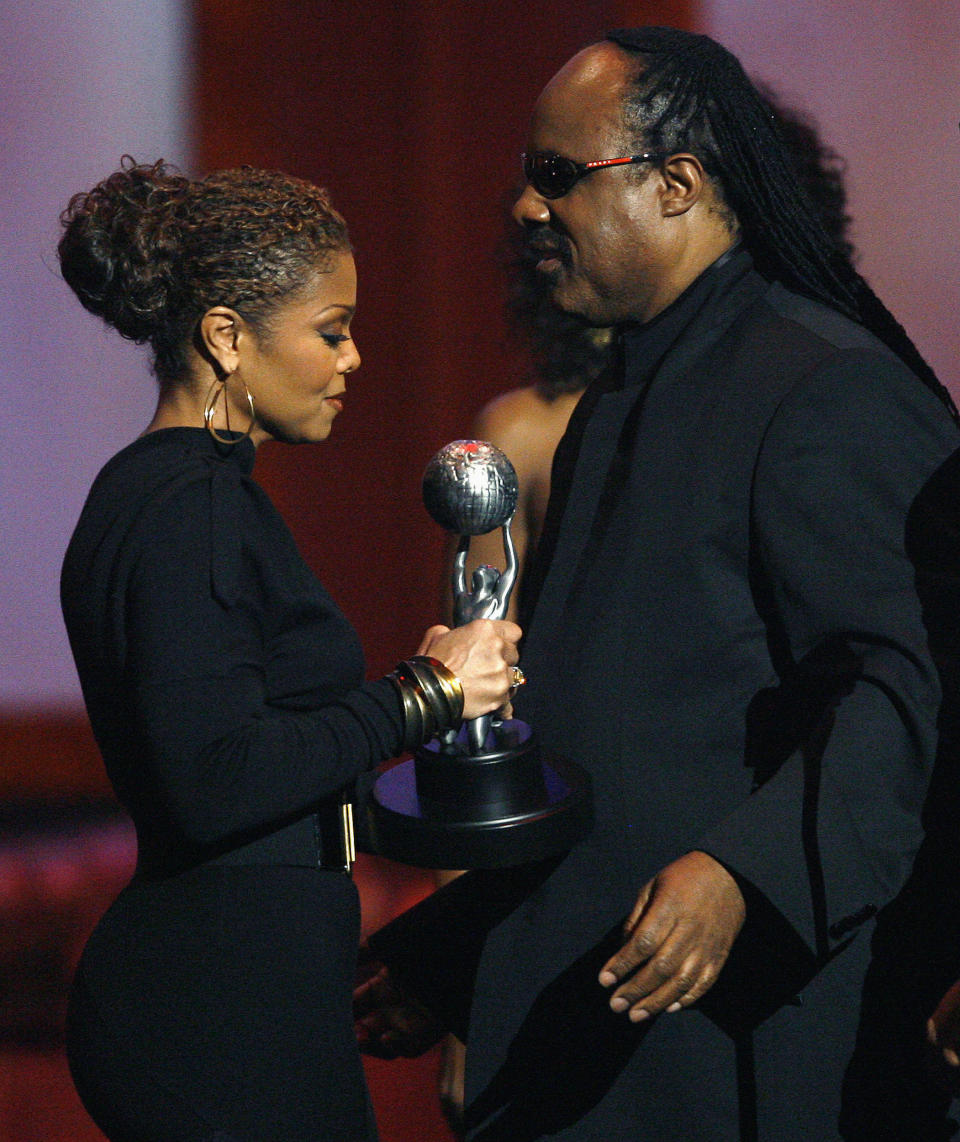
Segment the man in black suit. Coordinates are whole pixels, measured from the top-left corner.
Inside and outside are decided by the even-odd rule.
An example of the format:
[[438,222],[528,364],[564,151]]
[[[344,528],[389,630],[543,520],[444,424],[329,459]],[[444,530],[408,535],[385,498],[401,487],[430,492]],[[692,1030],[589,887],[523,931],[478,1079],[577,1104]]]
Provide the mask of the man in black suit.
[[875,920],[903,888],[922,837],[921,814],[938,747],[940,621],[956,542],[926,490],[960,443],[956,409],[904,332],[829,239],[803,195],[764,104],[735,59],[710,39],[670,29],[621,30],[573,57],[539,96],[524,164],[527,183],[515,207],[558,308],[620,331],[622,366],[614,379],[586,390],[559,450],[522,664],[529,680],[517,706],[551,752],[591,771],[597,808],[594,833],[563,858],[515,871],[464,876],[373,940],[389,968],[361,996],[361,1029],[370,1050],[405,1050],[393,1011],[382,1004],[401,983],[452,1027],[468,1034],[467,1115],[470,1137],[485,1142],[531,1142],[535,1139],[728,1142],[947,1138],[944,1101],[886,1107],[866,1068],[851,1068]]

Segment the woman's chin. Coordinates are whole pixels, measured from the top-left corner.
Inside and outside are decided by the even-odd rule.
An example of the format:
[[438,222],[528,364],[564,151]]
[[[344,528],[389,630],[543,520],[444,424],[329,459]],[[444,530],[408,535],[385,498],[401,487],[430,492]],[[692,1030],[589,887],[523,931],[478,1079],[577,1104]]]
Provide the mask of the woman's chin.
[[331,420],[295,425],[267,424],[262,428],[266,439],[288,444],[302,444],[319,443],[327,440],[333,428]]

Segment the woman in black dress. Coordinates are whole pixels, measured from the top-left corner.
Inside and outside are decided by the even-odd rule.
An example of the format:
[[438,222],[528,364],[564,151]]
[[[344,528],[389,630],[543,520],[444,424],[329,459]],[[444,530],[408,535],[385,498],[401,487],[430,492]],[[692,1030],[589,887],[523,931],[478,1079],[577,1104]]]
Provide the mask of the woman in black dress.
[[350,1001],[359,932],[359,905],[349,869],[345,799],[363,772],[446,729],[507,702],[520,628],[502,621],[428,630],[415,657],[383,680],[365,681],[361,650],[349,623],[299,556],[290,532],[251,475],[256,445],[269,438],[295,443],[326,439],[359,358],[350,330],[357,281],[346,228],[323,190],[283,174],[250,170],[217,172],[199,181],[127,160],[121,170],[69,203],[59,248],[62,273],[85,307],[130,339],[151,344],[160,393],[156,414],[144,434],[113,458],[96,478],[66,555],[62,580],[63,609],[89,715],[113,785],[138,829],[138,871],[88,941],[74,984],[67,1035],[75,1084],[92,1115],[113,1142],[368,1142],[376,1137],[354,1037]]

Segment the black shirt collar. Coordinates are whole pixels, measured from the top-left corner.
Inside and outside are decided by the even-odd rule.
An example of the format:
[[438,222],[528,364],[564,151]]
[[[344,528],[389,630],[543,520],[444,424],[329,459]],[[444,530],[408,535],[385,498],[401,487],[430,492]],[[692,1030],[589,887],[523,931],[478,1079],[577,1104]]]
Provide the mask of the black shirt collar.
[[668,306],[648,322],[625,325],[621,330],[626,385],[632,386],[645,383],[656,371],[667,352],[693,320],[713,297],[727,291],[732,282],[747,273],[753,266],[752,257],[743,245],[737,242],[712,263]]

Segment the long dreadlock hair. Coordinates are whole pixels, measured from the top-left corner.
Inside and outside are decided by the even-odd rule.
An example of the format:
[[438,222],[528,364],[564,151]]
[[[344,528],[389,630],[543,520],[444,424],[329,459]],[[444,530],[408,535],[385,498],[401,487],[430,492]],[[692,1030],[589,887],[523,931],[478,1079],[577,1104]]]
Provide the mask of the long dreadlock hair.
[[639,72],[629,89],[624,106],[625,125],[642,140],[642,149],[669,152],[686,150],[697,155],[719,191],[724,205],[735,215],[743,238],[761,274],[779,280],[795,291],[837,309],[875,334],[939,397],[959,424],[960,416],[950,396],[905,331],[857,271],[835,239],[828,235],[792,168],[788,151],[770,108],[749,79],[735,56],[709,37],[669,27],[652,26],[610,31],[605,38],[642,62]]

